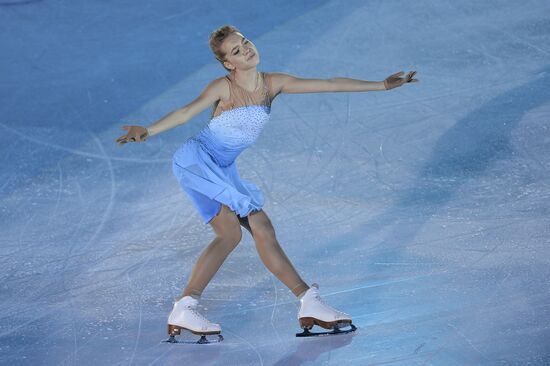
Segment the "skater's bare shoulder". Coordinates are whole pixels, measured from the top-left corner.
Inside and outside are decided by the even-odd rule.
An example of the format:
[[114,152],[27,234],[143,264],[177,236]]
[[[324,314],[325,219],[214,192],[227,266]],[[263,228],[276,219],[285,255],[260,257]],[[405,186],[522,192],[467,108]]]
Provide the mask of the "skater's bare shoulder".
[[213,92],[215,92],[219,100],[220,99],[229,99],[230,95],[230,91],[229,82],[227,79],[228,78],[224,76],[214,79],[210,84],[213,88]]
[[199,96],[187,105],[185,107],[190,115],[193,116],[202,111],[216,102],[220,100],[226,100],[230,98],[229,91],[229,87],[227,82],[224,77],[220,77],[211,81],[202,91]]
[[221,99],[225,99],[229,98],[229,86],[226,77],[220,77],[213,80],[205,87],[201,93],[198,98],[206,99],[210,104],[215,102]]

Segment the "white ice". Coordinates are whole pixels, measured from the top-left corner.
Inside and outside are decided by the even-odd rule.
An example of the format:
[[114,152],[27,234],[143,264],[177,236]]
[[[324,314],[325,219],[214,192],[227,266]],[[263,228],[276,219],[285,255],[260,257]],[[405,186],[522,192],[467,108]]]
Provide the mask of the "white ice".
[[[550,2],[544,0],[506,1],[211,1],[48,1],[0,0],[0,229],[0,365],[550,365]],[[262,59],[258,69],[315,78],[346,77],[378,81],[397,71],[416,70],[419,83],[385,92],[282,94],[274,101],[271,120],[256,143],[236,160],[242,177],[258,184],[266,198],[264,209],[271,219],[279,241],[306,282],[319,282],[321,294],[329,304],[352,315],[358,330],[353,335],[296,339],[298,303],[289,290],[263,267],[248,232],[205,291],[200,309],[209,319],[222,325],[224,342],[207,346],[166,344],[166,321],[173,301],[185,285],[198,254],[215,237],[171,174],[171,157],[178,147],[207,124],[209,109],[185,125],[151,138],[144,144],[115,145],[123,124],[148,124],[194,99],[209,81],[226,73],[208,50],[208,33],[226,23],[235,25],[256,43]]]

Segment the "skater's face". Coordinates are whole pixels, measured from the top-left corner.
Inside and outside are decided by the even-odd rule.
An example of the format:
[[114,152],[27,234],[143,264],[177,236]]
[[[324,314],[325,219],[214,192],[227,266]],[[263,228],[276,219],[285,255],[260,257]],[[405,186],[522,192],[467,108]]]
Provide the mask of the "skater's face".
[[220,47],[225,54],[225,60],[224,65],[231,70],[237,69],[244,70],[252,68],[259,64],[260,56],[254,44],[240,33],[236,32],[228,35]]

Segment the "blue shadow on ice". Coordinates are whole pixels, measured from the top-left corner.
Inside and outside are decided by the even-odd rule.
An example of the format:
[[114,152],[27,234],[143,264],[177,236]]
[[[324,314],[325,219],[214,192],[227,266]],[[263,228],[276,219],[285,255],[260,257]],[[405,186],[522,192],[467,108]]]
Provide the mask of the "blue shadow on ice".
[[465,182],[480,175],[492,164],[499,160],[510,158],[514,150],[510,145],[511,134],[525,114],[550,100],[550,67],[535,72],[536,77],[532,80],[494,97],[459,120],[437,141],[430,158],[419,171],[410,188],[404,190],[393,205],[374,217],[351,233],[336,238],[328,245],[336,250],[351,245],[357,245],[374,232],[390,229],[404,218],[414,217],[414,222],[408,222],[397,230],[389,230],[388,236],[381,242],[368,246],[369,252],[379,249],[384,250],[379,255],[396,260],[399,256],[399,248],[405,246],[414,239],[418,231],[431,216],[444,206]]

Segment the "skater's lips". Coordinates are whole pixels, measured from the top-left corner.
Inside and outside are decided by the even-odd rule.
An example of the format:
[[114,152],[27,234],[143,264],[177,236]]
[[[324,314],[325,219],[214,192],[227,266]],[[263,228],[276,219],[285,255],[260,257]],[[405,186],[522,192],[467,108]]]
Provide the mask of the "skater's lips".
[[248,55],[247,61],[251,59],[255,56],[255,54],[253,51],[249,57]]

